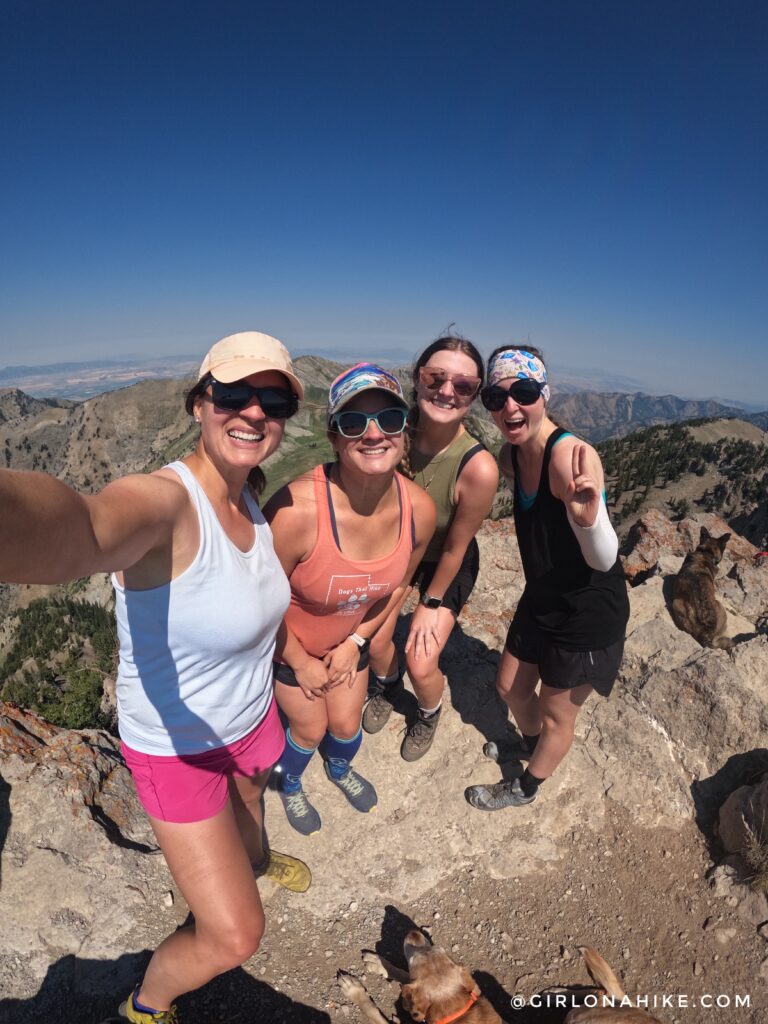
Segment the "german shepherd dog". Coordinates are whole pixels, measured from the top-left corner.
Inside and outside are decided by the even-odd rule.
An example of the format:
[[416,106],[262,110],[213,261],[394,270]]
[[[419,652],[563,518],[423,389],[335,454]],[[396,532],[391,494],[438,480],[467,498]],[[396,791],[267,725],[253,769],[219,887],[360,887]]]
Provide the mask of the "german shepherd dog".
[[677,627],[693,636],[702,646],[730,650],[733,645],[732,639],[724,635],[726,628],[726,614],[722,605],[716,600],[714,583],[718,567],[731,534],[725,534],[717,538],[712,537],[706,528],[702,527],[698,547],[687,555],[672,586],[671,615]]

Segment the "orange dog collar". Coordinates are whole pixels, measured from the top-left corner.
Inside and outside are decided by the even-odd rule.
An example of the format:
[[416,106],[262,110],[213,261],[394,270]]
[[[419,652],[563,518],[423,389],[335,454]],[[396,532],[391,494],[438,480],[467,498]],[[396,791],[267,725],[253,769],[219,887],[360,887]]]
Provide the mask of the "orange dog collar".
[[451,1024],[451,1022],[458,1020],[468,1012],[478,1000],[478,995],[471,993],[469,1001],[463,1008],[456,1012],[433,1022],[433,1024]]

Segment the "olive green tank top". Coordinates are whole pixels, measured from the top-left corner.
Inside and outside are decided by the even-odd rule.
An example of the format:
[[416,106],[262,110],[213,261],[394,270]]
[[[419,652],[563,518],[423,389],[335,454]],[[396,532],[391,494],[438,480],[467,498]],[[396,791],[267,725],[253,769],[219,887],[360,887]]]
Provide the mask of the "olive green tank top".
[[413,473],[413,480],[428,493],[435,503],[437,510],[437,518],[436,529],[423,557],[423,562],[437,562],[441,556],[444,544],[455,514],[455,488],[460,469],[467,460],[466,456],[474,450],[482,450],[484,446],[465,430],[445,451],[433,456],[425,455],[413,447],[410,452],[410,466]]

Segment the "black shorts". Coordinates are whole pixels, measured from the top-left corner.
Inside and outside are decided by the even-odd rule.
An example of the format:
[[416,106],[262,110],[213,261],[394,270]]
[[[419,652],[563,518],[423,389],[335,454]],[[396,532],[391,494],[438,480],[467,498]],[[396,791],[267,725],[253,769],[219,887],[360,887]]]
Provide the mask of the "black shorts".
[[506,650],[520,661],[537,665],[542,683],[555,689],[570,689],[589,683],[600,696],[609,697],[621,666],[625,641],[623,637],[602,649],[587,651],[577,651],[558,646],[555,639],[540,629],[532,615],[525,600],[521,600],[509,628],[505,645]]
[[[479,572],[479,548],[474,537],[468,547],[457,573],[444,594],[442,604],[458,617],[471,594]],[[422,561],[418,566],[410,582],[412,586],[418,587],[420,594],[426,593],[437,569],[438,562]]]
[[[286,664],[274,660],[273,664],[274,680],[293,687],[299,687],[294,671]],[[357,668],[358,672],[369,667],[369,651],[367,649],[360,654]]]

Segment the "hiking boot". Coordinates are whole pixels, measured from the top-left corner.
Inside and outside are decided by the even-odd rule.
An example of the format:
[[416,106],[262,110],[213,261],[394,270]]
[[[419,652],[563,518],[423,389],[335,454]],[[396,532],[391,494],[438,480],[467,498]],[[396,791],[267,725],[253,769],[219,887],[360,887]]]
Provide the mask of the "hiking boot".
[[335,778],[331,773],[329,764],[325,760],[324,765],[326,774],[330,781],[342,791],[353,808],[364,813],[370,812],[376,807],[378,800],[374,786],[353,770],[350,766],[340,778]]
[[308,836],[320,830],[321,826],[321,820],[318,812],[308,799],[302,788],[292,792],[287,792],[280,788],[278,792],[286,812],[288,822],[294,829],[303,835]]
[[367,734],[377,734],[387,723],[391,715],[393,707],[386,690],[373,695],[368,701],[365,707],[362,718],[362,727]]
[[169,1010],[152,1013],[142,1012],[134,1008],[134,997],[135,993],[131,993],[127,1000],[119,1006],[119,1013],[121,1018],[134,1024],[180,1024],[176,1006],[172,1005]]
[[254,867],[254,874],[256,878],[265,877],[270,879],[294,893],[302,893],[307,891],[311,883],[311,872],[307,865],[302,861],[296,858],[270,850],[265,859],[260,865]]
[[536,798],[536,793],[530,796],[525,795],[520,785],[519,778],[512,781],[502,781],[495,784],[470,786],[465,791],[465,796],[468,802],[477,809],[493,811],[512,806],[518,806],[530,803]]
[[521,736],[517,736],[509,743],[502,741],[501,747],[494,741],[488,741],[483,745],[482,752],[485,757],[497,763],[504,763],[521,760],[530,760],[533,752],[529,747],[527,741]]
[[440,718],[442,708],[426,718],[420,711],[414,723],[407,728],[405,737],[401,745],[401,757],[408,762],[413,762],[421,758],[431,748]]

